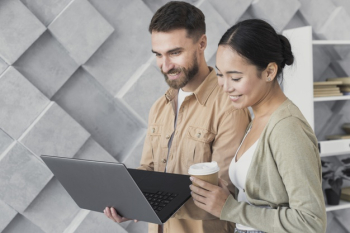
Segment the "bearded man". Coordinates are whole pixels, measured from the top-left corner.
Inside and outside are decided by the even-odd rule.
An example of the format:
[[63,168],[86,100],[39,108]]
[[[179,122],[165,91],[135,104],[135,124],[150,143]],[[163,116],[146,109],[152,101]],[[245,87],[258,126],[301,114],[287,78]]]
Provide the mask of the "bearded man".
[[[248,109],[239,110],[235,109],[227,96],[223,93],[218,84],[215,70],[207,65],[204,54],[207,43],[205,18],[201,10],[186,2],[169,2],[158,10],[152,18],[149,28],[152,41],[152,52],[156,55],[157,64],[164,76],[165,80],[171,88],[153,104],[149,114],[148,131],[145,139],[140,169],[181,174],[188,174],[188,168],[196,163],[216,161],[220,168],[219,177],[227,182],[229,189],[233,192],[233,185],[229,182],[228,167],[242,139],[250,119]],[[191,233],[234,232],[234,224],[219,219],[195,206],[191,198],[162,226],[149,223],[149,232],[184,233]],[[118,223],[127,220],[118,215],[114,208],[106,208],[105,215]]]

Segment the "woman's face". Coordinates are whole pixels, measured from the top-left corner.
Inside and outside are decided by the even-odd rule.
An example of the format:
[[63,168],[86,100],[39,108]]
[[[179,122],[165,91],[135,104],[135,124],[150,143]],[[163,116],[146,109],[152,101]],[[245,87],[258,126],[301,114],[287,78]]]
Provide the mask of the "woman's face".
[[220,45],[217,52],[216,59],[217,76],[219,84],[228,95],[235,107],[239,109],[254,106],[261,102],[268,93],[268,89],[267,72],[265,71],[259,72],[256,66],[248,63],[247,61],[236,52],[229,47],[224,45]]

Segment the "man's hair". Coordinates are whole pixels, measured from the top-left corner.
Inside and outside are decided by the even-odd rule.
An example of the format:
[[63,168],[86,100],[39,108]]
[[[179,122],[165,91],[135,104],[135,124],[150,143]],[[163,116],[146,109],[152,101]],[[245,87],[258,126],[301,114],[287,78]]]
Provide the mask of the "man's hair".
[[201,10],[194,6],[188,3],[184,2],[177,1],[173,1],[166,4],[157,10],[152,19],[149,26],[149,32],[152,33],[153,31],[160,32],[168,32],[172,30],[179,29],[186,29],[187,33],[187,37],[192,37],[196,41],[206,32],[205,17]]

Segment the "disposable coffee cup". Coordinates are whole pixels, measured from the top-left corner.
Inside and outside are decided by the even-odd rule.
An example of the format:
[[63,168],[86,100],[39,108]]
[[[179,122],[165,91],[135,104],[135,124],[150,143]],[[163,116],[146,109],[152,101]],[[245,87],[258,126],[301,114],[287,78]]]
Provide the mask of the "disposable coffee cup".
[[[189,175],[193,176],[197,178],[205,181],[215,185],[218,185],[218,173],[220,169],[216,161],[211,161],[213,162],[198,163],[191,166],[190,167],[188,171]],[[194,185],[198,186],[198,185],[193,182]]]

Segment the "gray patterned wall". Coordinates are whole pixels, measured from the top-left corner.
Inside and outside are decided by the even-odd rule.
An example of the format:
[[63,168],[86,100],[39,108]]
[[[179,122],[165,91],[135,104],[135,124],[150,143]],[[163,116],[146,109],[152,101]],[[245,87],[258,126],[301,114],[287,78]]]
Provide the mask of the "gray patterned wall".
[[[168,89],[151,53],[150,35],[147,30],[149,22],[154,12],[167,1],[160,0],[0,0],[0,212],[0,232],[26,232],[30,233],[51,232],[146,232],[146,223],[132,223],[115,224],[101,214],[79,209],[38,156],[42,154],[108,161],[120,161],[131,167],[138,167],[147,125],[148,112],[151,104]],[[350,1],[346,0],[207,0],[191,0],[190,2],[200,8],[206,16],[208,41],[206,57],[210,65],[215,64],[215,53],[218,41],[227,28],[239,20],[256,17],[265,19],[274,25],[278,31],[308,25],[312,25],[315,39],[350,39]],[[340,132],[339,122],[350,122],[350,106],[348,101],[319,103],[315,106],[316,130],[320,140],[327,134]],[[315,79],[320,80],[330,76],[350,75],[350,56],[347,50],[314,49],[314,69]],[[350,209],[328,213],[328,232],[350,232]]]

